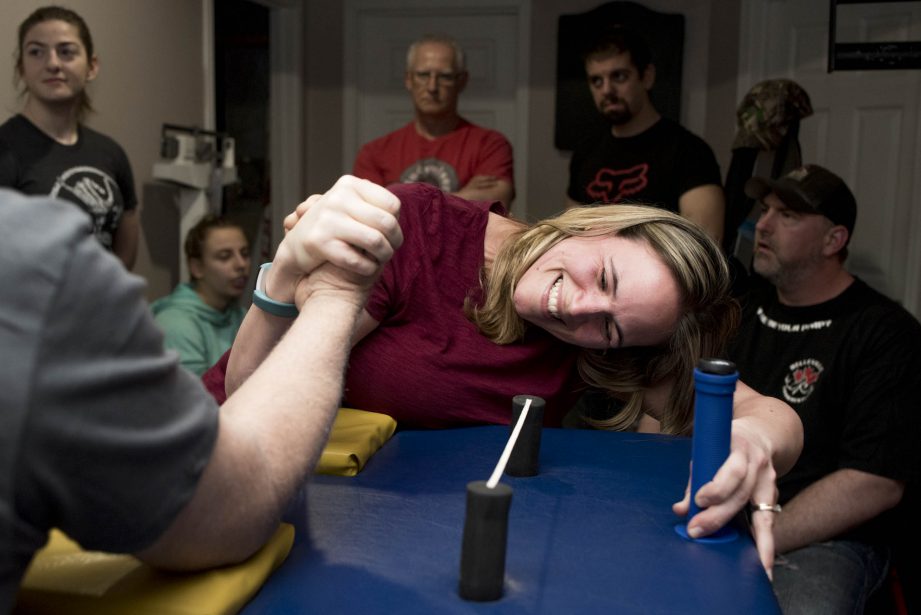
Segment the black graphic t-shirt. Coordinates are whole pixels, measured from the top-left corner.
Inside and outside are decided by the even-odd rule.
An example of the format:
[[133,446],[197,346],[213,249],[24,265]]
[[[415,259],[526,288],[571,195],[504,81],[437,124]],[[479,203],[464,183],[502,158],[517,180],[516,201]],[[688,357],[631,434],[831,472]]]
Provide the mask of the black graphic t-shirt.
[[664,117],[646,131],[633,137],[616,138],[608,131],[592,135],[580,143],[573,152],[570,164],[570,176],[567,194],[570,199],[582,204],[629,202],[649,203],[679,214],[679,198],[686,192],[696,187],[710,184],[721,185],[719,166],[711,149],[703,140],[673,121]]
[[[807,486],[838,469],[849,468],[898,480],[910,480],[916,477],[921,459],[918,452],[919,422],[917,383],[921,370],[921,325],[905,309],[857,279],[840,296],[819,305],[798,308],[779,304],[772,285],[758,291],[744,302],[742,324],[728,354],[738,367],[741,379],[760,393],[786,401],[800,416],[804,430],[804,449],[794,468],[778,480],[781,503],[785,503]],[[873,528],[864,527],[860,533],[865,540]]]
[[127,156],[119,145],[110,138],[84,126],[79,126],[78,141],[72,145],[63,145],[48,136],[21,115],[16,115],[0,126],[0,186],[12,188],[28,195],[50,195],[79,205],[92,218],[95,236],[107,249],[112,250],[115,233],[123,212],[134,209],[137,203],[132,172]]

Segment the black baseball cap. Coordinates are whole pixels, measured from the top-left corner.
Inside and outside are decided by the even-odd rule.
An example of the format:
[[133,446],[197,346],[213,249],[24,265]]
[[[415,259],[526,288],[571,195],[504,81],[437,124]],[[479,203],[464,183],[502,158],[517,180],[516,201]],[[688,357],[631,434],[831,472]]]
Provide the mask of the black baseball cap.
[[844,181],[834,173],[818,165],[808,164],[793,170],[779,179],[771,179],[760,177],[753,177],[747,181],[744,187],[745,194],[751,198],[759,200],[771,192],[775,193],[790,210],[823,215],[837,225],[845,226],[851,236],[856,220],[857,207],[855,197]]

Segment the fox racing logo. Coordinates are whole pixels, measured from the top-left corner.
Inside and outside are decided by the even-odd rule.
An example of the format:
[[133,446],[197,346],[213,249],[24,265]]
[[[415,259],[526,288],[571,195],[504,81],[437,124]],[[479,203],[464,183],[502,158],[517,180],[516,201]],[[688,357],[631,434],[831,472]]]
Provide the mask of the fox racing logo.
[[783,392],[784,398],[791,403],[802,403],[812,394],[824,368],[819,361],[812,359],[804,359],[790,365],[790,370],[784,381]]
[[621,170],[615,170],[603,168],[598,171],[594,180],[586,187],[586,192],[593,200],[608,203],[615,203],[641,191],[648,185],[648,174],[649,164],[643,163]]

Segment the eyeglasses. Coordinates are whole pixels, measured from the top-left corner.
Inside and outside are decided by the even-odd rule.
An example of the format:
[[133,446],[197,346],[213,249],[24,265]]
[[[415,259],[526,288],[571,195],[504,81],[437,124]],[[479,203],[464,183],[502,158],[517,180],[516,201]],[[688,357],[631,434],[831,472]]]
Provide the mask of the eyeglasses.
[[413,71],[412,76],[413,80],[416,85],[427,85],[433,77],[434,78],[437,86],[443,85],[448,86],[454,85],[461,73],[437,73],[430,71]]

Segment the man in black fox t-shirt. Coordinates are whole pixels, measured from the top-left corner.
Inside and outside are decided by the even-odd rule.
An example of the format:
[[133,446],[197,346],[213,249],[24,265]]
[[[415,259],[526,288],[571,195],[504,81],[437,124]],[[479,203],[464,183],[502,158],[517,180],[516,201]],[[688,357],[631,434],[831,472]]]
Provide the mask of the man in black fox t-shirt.
[[784,613],[817,612],[862,612],[866,599],[885,579],[895,538],[895,514],[918,470],[918,398],[915,382],[921,371],[921,325],[905,310],[849,273],[843,265],[856,218],[856,199],[841,178],[820,166],[806,165],[777,180],[753,178],[745,186],[746,193],[760,202],[761,215],[756,227],[755,271],[770,283],[746,298],[740,331],[729,352],[737,364],[742,378],[760,393],[786,400],[799,414],[804,426],[804,449],[795,467],[777,482],[782,512],[760,511],[752,514],[775,514],[774,532],[778,556],[774,569],[774,587]]
[[698,224],[719,243],[722,239],[725,207],[719,167],[712,150],[703,140],[672,120],[661,116],[654,106],[649,93],[655,82],[656,71],[648,45],[635,30],[621,26],[606,29],[590,40],[583,55],[588,85],[598,111],[610,124],[610,130],[583,136],[572,153],[566,207],[581,204],[635,202],[651,204],[680,214]]

